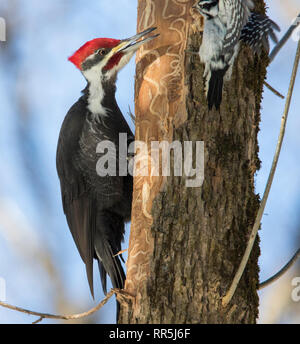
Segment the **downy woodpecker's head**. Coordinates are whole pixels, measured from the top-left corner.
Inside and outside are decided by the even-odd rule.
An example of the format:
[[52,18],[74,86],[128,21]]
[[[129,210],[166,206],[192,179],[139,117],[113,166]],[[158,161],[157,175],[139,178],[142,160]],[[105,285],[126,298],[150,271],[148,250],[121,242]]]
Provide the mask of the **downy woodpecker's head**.
[[218,15],[219,9],[218,5],[219,1],[220,0],[200,0],[192,7],[196,9],[197,9],[202,16],[207,19],[211,19]]
[[88,82],[98,81],[107,82],[105,81],[115,80],[117,72],[129,62],[131,58],[140,46],[158,36],[159,34],[142,38],[156,29],[157,28],[150,28],[130,38],[121,40],[106,38],[97,38],[87,42],[72,55],[69,59],[75,66],[81,70]]

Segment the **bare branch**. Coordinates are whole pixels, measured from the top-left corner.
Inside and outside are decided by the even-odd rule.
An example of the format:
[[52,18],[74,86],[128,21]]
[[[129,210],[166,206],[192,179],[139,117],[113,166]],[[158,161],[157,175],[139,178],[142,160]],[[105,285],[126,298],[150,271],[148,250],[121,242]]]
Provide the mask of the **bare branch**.
[[264,80],[264,85],[272,92],[279,97],[283,99],[285,98],[283,95],[274,88],[268,83],[265,81]]
[[258,289],[260,290],[276,281],[277,280],[288,271],[297,260],[299,257],[300,259],[300,249],[298,249],[298,250],[293,256],[290,260],[280,271],[270,278],[263,282],[259,284],[259,288]]
[[271,63],[277,55],[281,49],[285,44],[291,36],[300,23],[300,12],[299,14],[295,20],[282,38],[278,43],[273,49],[271,53],[269,55],[269,63]]
[[294,64],[291,79],[284,112],[282,119],[280,131],[276,149],[271,169],[265,190],[261,204],[259,209],[257,215],[248,243],[247,247],[239,267],[235,275],[232,283],[229,290],[222,300],[222,304],[225,308],[231,300],[235,292],[241,277],[244,271],[253,247],[256,237],[261,221],[267,201],[277,166],[278,161],[284,137],[287,120],[293,92],[297,73],[299,64],[300,52],[300,40],[299,40]]
[[38,324],[38,323],[43,321],[43,319],[45,318],[41,317],[36,320],[37,321],[32,322],[32,324]]
[[93,314],[96,312],[105,305],[110,298],[115,294],[122,293],[119,289],[112,289],[106,296],[97,306],[93,308],[88,311],[82,313],[69,315],[57,315],[33,311],[19,307],[8,304],[4,302],[0,302],[0,306],[9,309],[19,312],[40,317],[35,321],[32,324],[36,324],[40,322],[44,319],[46,318],[50,319],[71,320],[84,318]]

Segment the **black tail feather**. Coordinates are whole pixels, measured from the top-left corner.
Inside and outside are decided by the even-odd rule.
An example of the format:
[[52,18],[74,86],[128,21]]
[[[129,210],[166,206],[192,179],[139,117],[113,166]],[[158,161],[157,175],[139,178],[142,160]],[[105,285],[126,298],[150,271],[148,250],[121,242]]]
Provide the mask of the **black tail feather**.
[[[104,265],[98,259],[98,263],[101,280],[103,290],[106,296],[107,292],[107,288],[106,284],[107,280],[107,272],[111,278],[113,288],[123,289],[124,287],[125,277],[126,279],[125,274],[121,265],[119,258],[115,257],[113,258],[117,258],[116,261],[116,269],[112,269],[114,270],[114,276],[112,279],[110,272],[105,270]],[[120,311],[120,305],[118,301],[116,299],[116,322],[118,322],[119,315]]]
[[[106,275],[108,274],[111,280],[113,288],[123,289],[126,277],[118,254],[121,248],[121,242],[123,238],[124,228],[124,221],[120,216],[111,212],[105,212],[105,214],[99,214],[97,223],[97,227],[94,239],[95,255],[98,261],[99,270],[101,279],[102,287],[105,294],[107,293],[107,282]],[[119,316],[120,306],[117,301],[117,322]]]
[[107,275],[103,265],[99,259],[98,261],[98,265],[100,276],[102,287],[103,291],[106,296],[107,293],[107,280],[106,275]]
[[209,110],[211,110],[214,105],[216,109],[219,110],[221,102],[222,102],[222,98],[223,82],[225,74],[228,68],[224,68],[226,69],[213,71],[212,70],[211,75],[209,82],[207,97],[208,105]]

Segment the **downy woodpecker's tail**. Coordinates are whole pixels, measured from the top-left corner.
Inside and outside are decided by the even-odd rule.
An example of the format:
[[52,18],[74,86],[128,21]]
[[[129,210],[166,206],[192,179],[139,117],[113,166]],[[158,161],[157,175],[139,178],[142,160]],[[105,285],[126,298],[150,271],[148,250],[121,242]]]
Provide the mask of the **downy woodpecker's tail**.
[[215,105],[216,110],[219,110],[222,99],[222,94],[224,78],[225,74],[228,69],[229,68],[224,68],[226,69],[218,70],[212,70],[209,81],[208,82],[208,88],[207,95],[208,107],[210,111]]

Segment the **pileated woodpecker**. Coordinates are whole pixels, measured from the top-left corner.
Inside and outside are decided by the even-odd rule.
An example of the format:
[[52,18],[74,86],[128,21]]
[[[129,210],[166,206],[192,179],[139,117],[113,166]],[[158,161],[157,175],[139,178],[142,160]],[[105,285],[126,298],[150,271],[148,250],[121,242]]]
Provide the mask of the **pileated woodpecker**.
[[59,136],[57,151],[57,170],[60,181],[63,207],[71,233],[82,259],[86,266],[87,276],[92,296],[94,296],[93,283],[93,258],[98,261],[103,290],[106,294],[106,273],[110,276],[114,288],[124,288],[125,275],[118,255],[120,251],[124,233],[124,223],[130,220],[131,210],[133,181],[131,175],[123,176],[98,176],[96,166],[99,155],[96,150],[99,143],[105,140],[113,143],[118,153],[119,133],[126,133],[128,138],[127,144],[133,141],[134,137],[116,102],[115,95],[116,88],[115,84],[118,71],[127,64],[138,48],[159,35],[144,37],[156,28],[151,28],[128,39],[120,40],[104,38],[97,38],[87,42],[68,59],[80,70],[87,81],[87,85],[78,101],[71,108],[64,119]]

